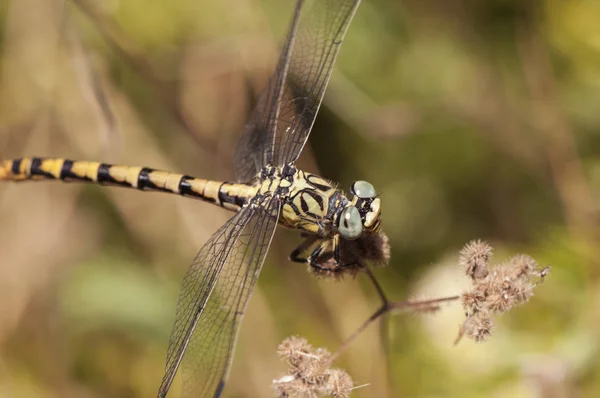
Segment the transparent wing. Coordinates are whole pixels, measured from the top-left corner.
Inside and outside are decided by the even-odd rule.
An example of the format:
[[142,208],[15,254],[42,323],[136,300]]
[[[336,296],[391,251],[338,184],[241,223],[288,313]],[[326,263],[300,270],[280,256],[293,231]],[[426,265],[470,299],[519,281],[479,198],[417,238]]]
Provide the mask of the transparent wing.
[[280,208],[278,199],[257,199],[239,212],[214,234],[197,255],[183,280],[178,301],[175,321],[171,334],[166,363],[166,370],[158,394],[159,398],[166,396],[178,368],[182,363],[183,388],[182,397],[220,397],[228,371],[240,321],[243,315],[250,295],[253,290],[273,236]]
[[284,43],[275,71],[269,80],[268,86],[262,94],[254,109],[249,122],[245,125],[244,130],[236,146],[234,159],[235,159],[234,169],[236,180],[243,182],[249,181],[253,177],[267,164],[272,162],[274,157],[273,148],[273,143],[275,136],[276,122],[279,110],[279,104],[283,95],[285,81],[302,8],[304,0],[298,0],[295,7],[294,14],[287,37]]
[[297,2],[293,20],[277,66],[266,90],[259,100],[236,148],[235,165],[236,178],[240,181],[248,181],[267,163],[281,166],[298,158],[307,140],[315,120],[341,44],[360,0],[317,0],[309,12],[300,18],[303,0]]

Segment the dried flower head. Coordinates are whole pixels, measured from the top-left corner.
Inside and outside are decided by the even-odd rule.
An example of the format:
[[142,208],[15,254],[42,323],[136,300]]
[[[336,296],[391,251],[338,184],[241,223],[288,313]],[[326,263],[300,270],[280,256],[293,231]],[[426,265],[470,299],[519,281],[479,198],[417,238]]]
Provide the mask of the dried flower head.
[[475,280],[486,277],[488,273],[488,263],[492,255],[493,248],[485,242],[480,240],[474,240],[465,245],[464,248],[460,251],[459,258],[459,263],[464,269],[466,275]]
[[491,318],[487,312],[478,312],[472,316],[468,317],[462,326],[463,334],[468,337],[478,342],[482,342],[486,340],[491,334],[493,327],[493,323]]
[[463,307],[468,314],[472,314],[480,311],[485,301],[485,295],[481,291],[477,290],[471,290],[473,291],[466,292],[461,295],[461,300]]
[[473,285],[472,289],[462,294],[461,299],[467,318],[460,330],[457,342],[464,335],[478,341],[483,341],[490,335],[492,326],[491,315],[501,313],[526,302],[532,297],[535,286],[542,281],[549,271],[548,267],[540,269],[536,261],[528,255],[519,254],[513,257],[507,262],[490,268],[488,262],[493,248],[481,241],[472,241],[460,252],[460,263],[465,267],[467,275],[471,277]]
[[312,354],[313,348],[303,337],[293,336],[285,339],[278,347],[277,352],[279,356],[287,360],[288,364],[293,368],[297,368],[301,367],[305,364]]
[[531,257],[527,255],[523,254],[519,254],[512,257],[509,261],[509,263],[514,272],[517,273],[516,277],[523,276],[530,276],[537,270],[538,266],[537,262]]
[[353,388],[353,381],[351,377],[344,370],[338,369],[332,369],[329,373],[329,377],[327,381],[326,386],[327,395],[334,397],[344,398],[349,397],[350,393]]
[[316,397],[329,396],[343,398],[348,397],[353,387],[353,382],[351,378],[343,369],[331,369],[331,355],[328,350],[321,348],[314,348],[303,338],[295,336],[286,338],[278,347],[278,354],[285,359],[290,367],[288,374],[272,382],[278,398],[297,397]]

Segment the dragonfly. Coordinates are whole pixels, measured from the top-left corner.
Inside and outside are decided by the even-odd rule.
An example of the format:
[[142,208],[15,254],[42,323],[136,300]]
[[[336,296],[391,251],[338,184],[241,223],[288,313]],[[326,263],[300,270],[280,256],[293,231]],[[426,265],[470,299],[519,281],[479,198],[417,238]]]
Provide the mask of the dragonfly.
[[307,141],[319,109],[340,47],[360,0],[317,0],[304,16],[304,0],[296,2],[291,24],[274,72],[243,130],[234,152],[234,182],[214,181],[156,169],[59,158],[27,157],[0,162],[0,181],[61,180],[67,182],[85,182],[170,193],[205,201],[235,212],[231,219],[218,229],[199,251],[182,281],[166,357],[165,371],[157,396],[165,397],[181,367],[182,395],[186,397],[221,397],[228,376],[239,327],[278,225],[300,231],[303,241],[290,255],[290,261],[306,264],[317,274],[332,275],[362,268],[368,261],[386,262],[389,256],[386,237],[381,228],[381,202],[372,184],[365,181],[353,182],[348,196],[332,182],[317,175],[299,170],[295,164]]

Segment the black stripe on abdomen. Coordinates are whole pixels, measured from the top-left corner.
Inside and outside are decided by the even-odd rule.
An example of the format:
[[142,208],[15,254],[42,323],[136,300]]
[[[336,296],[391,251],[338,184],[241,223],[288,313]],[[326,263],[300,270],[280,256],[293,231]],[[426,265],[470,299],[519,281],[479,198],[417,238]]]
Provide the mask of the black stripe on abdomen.
[[16,175],[20,174],[20,170],[22,161],[22,159],[17,159],[13,161],[11,169],[12,174]]
[[43,171],[40,167],[42,163],[42,159],[40,158],[32,158],[31,160],[30,175],[33,176],[39,176],[50,179],[55,179],[55,177],[53,174]]
[[172,192],[164,187],[157,186],[151,179],[150,174],[156,170],[149,168],[143,168],[138,175],[137,188],[141,190],[149,190],[165,192]]
[[115,166],[106,163],[102,163],[98,166],[96,179],[99,184],[108,185],[113,185],[125,187],[132,187],[130,183],[126,180],[122,181],[115,180],[110,173],[110,169]]
[[[101,184],[113,184],[117,182],[111,177],[109,172],[110,168],[110,165],[103,163],[101,163],[98,168],[97,171],[97,182]],[[129,183],[125,183],[126,187],[131,185]]]
[[154,185],[150,180],[149,175],[153,170],[154,169],[147,168],[143,168],[140,172],[137,178],[137,188],[141,190],[148,189],[153,189]]
[[234,195],[230,195],[225,191],[223,190],[223,186],[227,184],[228,183],[223,183],[219,188],[218,195],[219,201],[222,203],[226,203],[233,204],[239,207],[242,207],[245,203],[245,198],[238,196]]
[[193,177],[185,175],[184,175],[180,181],[179,183],[179,187],[178,187],[180,195],[185,196],[199,196],[191,189],[191,185],[188,181],[193,179]]
[[86,180],[86,179],[79,177],[81,176],[75,175],[72,171],[73,162],[74,161],[65,159],[61,167],[60,175],[60,179],[64,181],[79,180]]
[[178,186],[179,194],[183,196],[199,198],[211,203],[216,203],[216,199],[212,197],[207,197],[202,194],[197,192],[193,190],[191,184],[188,182],[191,180],[195,180],[195,178],[187,175],[184,175],[181,179]]

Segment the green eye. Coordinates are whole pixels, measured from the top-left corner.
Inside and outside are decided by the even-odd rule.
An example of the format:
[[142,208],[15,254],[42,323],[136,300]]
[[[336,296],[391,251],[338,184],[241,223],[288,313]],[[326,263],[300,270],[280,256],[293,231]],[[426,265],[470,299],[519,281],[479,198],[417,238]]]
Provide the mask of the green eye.
[[355,195],[362,199],[371,198],[376,197],[376,192],[374,186],[368,182],[360,180],[353,183],[351,188],[351,192]]
[[344,239],[351,240],[357,239],[362,233],[363,228],[361,219],[360,214],[357,208],[353,206],[349,206],[343,210],[340,216],[338,228],[339,233]]

